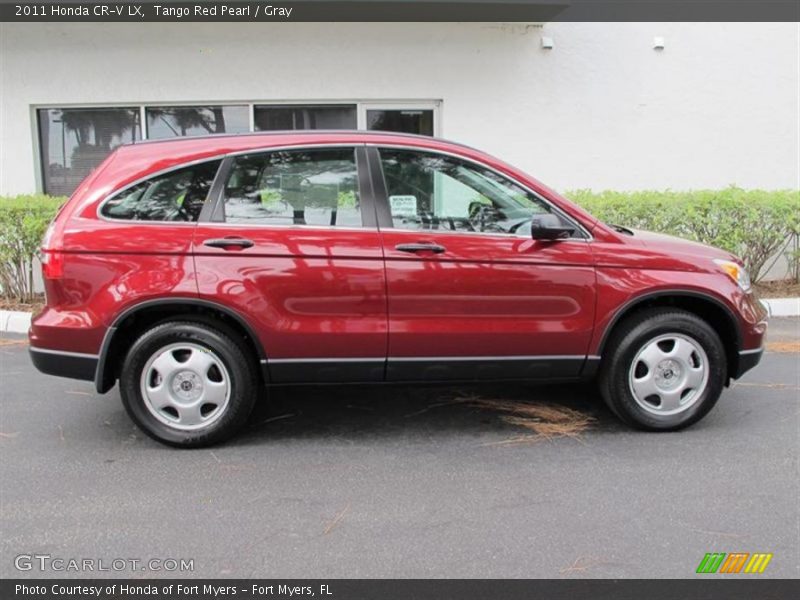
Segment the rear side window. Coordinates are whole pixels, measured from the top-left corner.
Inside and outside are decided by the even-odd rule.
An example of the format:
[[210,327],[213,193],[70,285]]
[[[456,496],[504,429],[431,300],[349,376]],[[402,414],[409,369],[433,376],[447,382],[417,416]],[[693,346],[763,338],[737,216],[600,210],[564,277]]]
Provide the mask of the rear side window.
[[354,227],[362,227],[355,152],[354,148],[327,148],[321,149],[280,151],[236,157],[224,190],[225,216],[227,222],[272,225],[300,225]]
[[103,216],[114,219],[144,221],[156,221],[195,222],[198,218],[220,164],[220,159],[173,170],[143,181],[125,189],[114,196],[103,205],[101,212]]

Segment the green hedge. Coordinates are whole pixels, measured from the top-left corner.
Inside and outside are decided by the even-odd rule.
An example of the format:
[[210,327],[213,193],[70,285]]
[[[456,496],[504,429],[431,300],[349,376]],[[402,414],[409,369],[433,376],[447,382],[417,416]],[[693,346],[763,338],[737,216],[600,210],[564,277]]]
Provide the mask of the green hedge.
[[20,302],[31,302],[34,294],[33,277],[33,261],[47,227],[59,207],[66,199],[62,197],[52,197],[44,195],[23,195],[12,197],[0,197],[0,294],[3,298]]
[[[800,236],[800,191],[746,190],[733,187],[722,190],[705,190],[685,192],[655,191],[622,192],[577,190],[566,195],[605,222],[629,227],[666,233],[698,241],[729,250],[744,260],[754,281],[758,281],[768,270],[771,259],[780,253],[786,253],[792,277],[800,277],[800,254],[795,243]],[[30,302],[33,296],[33,261],[47,226],[66,198],[41,195],[26,195],[13,197],[0,197],[0,297],[21,302]]]
[[584,189],[564,194],[606,223],[670,234],[725,249],[742,258],[754,282],[765,276],[776,255],[784,252],[789,262],[789,274],[797,278],[800,256],[793,251],[800,231],[800,191],[792,190],[764,191],[730,187],[722,190],[674,191],[593,192]]

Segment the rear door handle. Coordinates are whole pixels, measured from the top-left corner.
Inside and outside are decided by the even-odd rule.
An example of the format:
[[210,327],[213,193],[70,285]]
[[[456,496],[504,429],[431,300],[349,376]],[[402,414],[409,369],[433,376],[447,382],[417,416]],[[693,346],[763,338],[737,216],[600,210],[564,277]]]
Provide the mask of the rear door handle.
[[436,254],[440,254],[446,251],[445,247],[435,243],[407,243],[405,244],[400,244],[395,246],[395,249],[399,251],[411,253],[426,252],[431,252]]
[[202,242],[205,246],[225,249],[242,248],[248,248],[253,246],[254,242],[248,239],[235,237],[237,238],[225,238],[209,239]]

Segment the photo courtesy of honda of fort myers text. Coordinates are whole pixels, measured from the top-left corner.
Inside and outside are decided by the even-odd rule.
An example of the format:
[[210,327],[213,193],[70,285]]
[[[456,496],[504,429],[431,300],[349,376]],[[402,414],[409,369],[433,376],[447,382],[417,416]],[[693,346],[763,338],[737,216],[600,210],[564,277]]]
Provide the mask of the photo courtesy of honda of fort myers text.
[[800,3],[792,1],[632,2],[569,0],[14,3],[0,3],[0,599],[164,599],[585,598],[792,598],[800,595]]

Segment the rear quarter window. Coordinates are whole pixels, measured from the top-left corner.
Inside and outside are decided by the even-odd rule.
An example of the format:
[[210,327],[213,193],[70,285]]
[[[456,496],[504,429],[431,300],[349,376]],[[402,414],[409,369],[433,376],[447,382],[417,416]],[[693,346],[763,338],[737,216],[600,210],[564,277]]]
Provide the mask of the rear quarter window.
[[197,221],[222,160],[215,160],[172,170],[142,181],[126,188],[114,195],[102,205],[100,213],[103,217],[119,220],[147,221],[190,222]]

